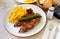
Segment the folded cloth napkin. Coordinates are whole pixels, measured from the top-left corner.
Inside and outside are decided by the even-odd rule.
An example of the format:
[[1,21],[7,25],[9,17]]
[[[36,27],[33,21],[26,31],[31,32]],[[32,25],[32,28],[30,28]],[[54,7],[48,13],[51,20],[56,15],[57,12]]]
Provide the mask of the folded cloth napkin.
[[58,32],[56,36],[56,39],[60,39],[60,32]]
[[48,39],[55,39],[56,37],[56,33],[58,32],[57,29],[57,24],[55,24],[53,28],[50,32],[48,36]]
[[58,23],[58,33],[56,33],[56,39],[60,39],[60,23]]
[[[56,30],[56,29],[58,25],[58,23],[54,21],[48,21],[46,28],[43,34],[42,39],[56,39],[58,37],[54,37]],[[52,27],[51,29],[49,28]]]

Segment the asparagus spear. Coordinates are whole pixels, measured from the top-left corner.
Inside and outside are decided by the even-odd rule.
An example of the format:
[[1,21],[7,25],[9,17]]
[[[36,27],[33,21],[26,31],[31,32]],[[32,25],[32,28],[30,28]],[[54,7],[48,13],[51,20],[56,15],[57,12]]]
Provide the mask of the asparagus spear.
[[29,20],[34,18],[41,17],[41,15],[37,13],[38,14],[36,14],[32,16],[23,17],[18,19],[18,22],[23,21]]

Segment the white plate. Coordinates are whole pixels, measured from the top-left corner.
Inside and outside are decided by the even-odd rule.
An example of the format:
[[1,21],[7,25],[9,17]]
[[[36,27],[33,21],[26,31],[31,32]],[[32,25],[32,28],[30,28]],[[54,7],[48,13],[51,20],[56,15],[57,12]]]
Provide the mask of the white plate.
[[5,27],[8,32],[16,36],[23,37],[25,37],[33,35],[39,32],[40,30],[41,32],[41,30],[44,26],[46,23],[46,16],[42,9],[34,5],[28,4],[24,4],[20,5],[20,6],[33,9],[34,12],[37,13],[41,14],[42,17],[40,23],[36,25],[33,29],[25,33],[18,33],[19,29],[19,27],[13,27],[15,26],[8,21],[8,17],[10,13],[10,12],[6,14],[5,20],[4,24],[5,22]]
[[35,0],[31,2],[24,2],[24,0],[16,0],[17,2],[24,3],[33,3],[37,1]]

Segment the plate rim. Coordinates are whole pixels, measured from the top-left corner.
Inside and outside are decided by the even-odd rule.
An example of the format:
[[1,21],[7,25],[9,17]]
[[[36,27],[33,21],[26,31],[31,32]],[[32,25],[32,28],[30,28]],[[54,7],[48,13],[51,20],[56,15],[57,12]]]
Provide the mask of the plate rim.
[[37,0],[30,2],[20,2],[16,0],[16,2],[21,3],[26,3],[24,4],[33,3],[37,1]]
[[[5,26],[6,26],[5,21],[4,22],[4,27],[7,32],[12,35],[16,37],[20,37],[19,38],[21,37],[26,38],[24,37],[29,37],[33,36],[37,34],[41,31],[42,31],[45,26],[46,26],[47,22],[47,18],[46,14],[45,14],[46,18],[45,24],[44,25],[41,29],[41,30],[34,34],[29,36],[18,36],[13,34],[9,32]],[[37,5],[29,4],[20,4],[23,5],[30,5],[37,6],[38,7]],[[44,13],[46,13],[45,12],[41,9]],[[16,5],[19,6],[21,5]],[[39,8],[40,8],[41,7],[39,7]],[[5,16],[6,16],[6,15],[5,14]],[[5,19],[5,18],[4,17],[4,19]]]

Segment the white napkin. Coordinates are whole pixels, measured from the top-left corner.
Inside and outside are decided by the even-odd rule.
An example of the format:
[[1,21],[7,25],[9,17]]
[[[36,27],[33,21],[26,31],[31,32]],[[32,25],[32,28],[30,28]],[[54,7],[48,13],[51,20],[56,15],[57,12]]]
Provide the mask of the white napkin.
[[[46,28],[43,34],[42,39],[53,39],[54,38],[54,34],[57,26],[57,22],[53,21],[48,21]],[[53,27],[51,31],[49,30],[50,26],[54,26]]]
[[50,31],[48,30],[51,23],[49,20],[46,26],[45,30],[43,34],[42,39],[47,39],[48,37],[48,35]]
[[55,39],[56,37],[56,35],[55,35],[57,32],[57,24],[54,24],[56,25],[52,25],[54,26],[52,30],[51,30],[49,34],[48,39]]
[[60,39],[60,32],[58,32],[56,36],[56,39]]
[[60,23],[58,23],[58,29],[59,31],[56,36],[56,39],[60,39]]

